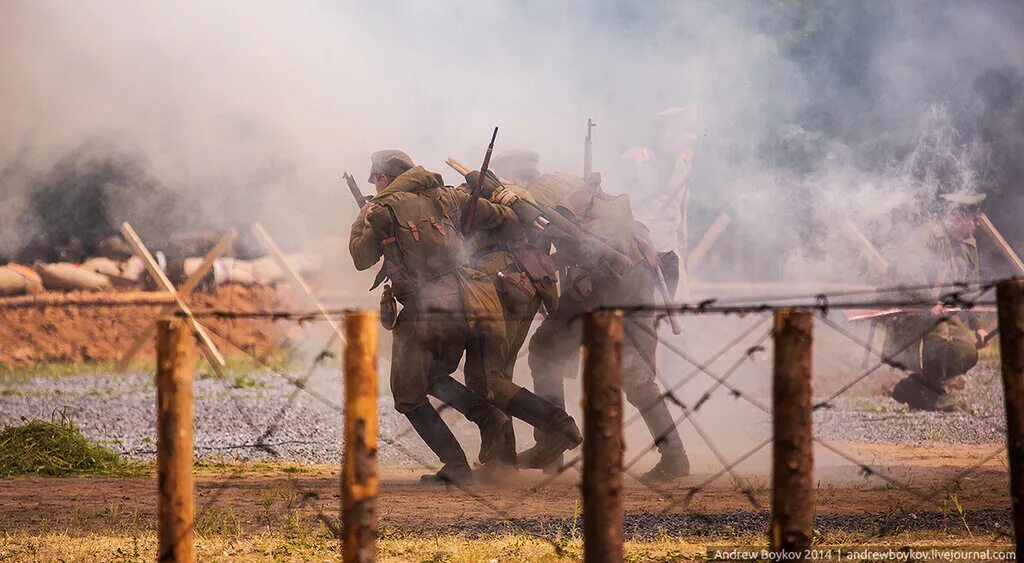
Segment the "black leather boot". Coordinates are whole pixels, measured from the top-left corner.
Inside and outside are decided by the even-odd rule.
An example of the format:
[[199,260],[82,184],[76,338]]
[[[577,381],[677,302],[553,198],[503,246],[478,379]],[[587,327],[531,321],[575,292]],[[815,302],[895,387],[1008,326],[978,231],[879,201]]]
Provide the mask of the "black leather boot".
[[682,441],[671,414],[663,397],[659,394],[652,398],[644,397],[650,401],[640,401],[638,408],[642,409],[642,417],[649,429],[661,455],[659,462],[643,476],[647,480],[657,482],[666,482],[689,475],[690,470],[689,463]]
[[450,429],[440,416],[433,406],[428,403],[418,407],[405,415],[413,427],[423,440],[438,457],[443,465],[438,474],[421,476],[421,482],[450,483],[463,485],[472,483],[472,472],[466,459],[465,453]]
[[520,466],[532,468],[544,468],[555,462],[565,451],[574,449],[582,443],[583,439],[575,422],[565,411],[525,389],[521,389],[512,398],[505,409],[507,414],[522,420],[543,432],[543,438],[538,440],[537,444],[519,455]]
[[446,375],[435,379],[428,392],[435,397],[461,413],[469,420],[478,426],[481,438],[481,445],[479,460],[481,464],[495,463],[514,466],[516,462],[514,433],[511,419],[499,410],[450,376]]

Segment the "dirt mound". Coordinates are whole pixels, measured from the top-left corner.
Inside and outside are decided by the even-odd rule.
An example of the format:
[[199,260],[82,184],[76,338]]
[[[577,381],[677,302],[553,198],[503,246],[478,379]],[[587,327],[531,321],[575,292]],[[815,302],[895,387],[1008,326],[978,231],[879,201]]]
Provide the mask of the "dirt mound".
[[[129,348],[137,336],[153,327],[163,306],[159,305],[97,305],[93,306],[49,306],[0,309],[0,367],[21,367],[50,362],[67,363],[91,363],[114,362]],[[210,318],[203,321],[221,352],[227,356],[243,355],[239,348],[251,353],[262,353],[280,344],[289,327],[286,323],[277,323],[267,320]],[[219,288],[215,294],[195,293],[185,301],[196,310],[264,311],[287,308],[290,301],[287,293],[261,286],[247,287],[228,283]],[[154,357],[153,345],[145,347],[136,359],[143,360]]]

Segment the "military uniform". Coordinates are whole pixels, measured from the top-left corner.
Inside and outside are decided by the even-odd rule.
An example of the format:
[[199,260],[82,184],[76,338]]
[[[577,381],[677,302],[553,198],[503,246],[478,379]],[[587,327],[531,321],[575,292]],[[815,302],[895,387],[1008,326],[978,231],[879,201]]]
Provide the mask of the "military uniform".
[[[469,269],[459,229],[460,214],[469,200],[465,192],[444,186],[440,176],[413,164],[407,155],[398,151],[381,151],[373,155],[373,175],[385,174],[395,179],[377,193],[351,228],[350,251],[357,270],[367,270],[383,258],[383,267],[378,279],[390,278],[394,297],[404,306],[394,323],[393,352],[390,382],[396,406],[445,465],[437,477],[443,480],[468,481],[470,474],[464,451],[427,398],[428,394],[437,396],[479,424],[485,441],[496,444],[509,425],[509,419],[484,401],[488,389],[476,389],[474,394],[449,376],[457,368],[463,352],[479,343],[483,333],[504,337],[500,305],[493,287],[484,276]],[[476,225],[483,230],[518,220],[509,209],[480,200],[476,213]],[[481,462],[489,461],[490,454],[481,451]]]
[[[903,314],[887,321],[883,353],[912,373],[897,384],[893,391],[893,398],[913,408],[929,410],[954,410],[956,396],[964,384],[963,375],[976,365],[979,356],[976,332],[981,326],[976,313],[964,311],[945,319],[928,314]],[[957,282],[979,282],[980,266],[976,239],[953,237],[942,224],[930,224],[916,230],[907,240],[900,261],[895,262],[895,273],[902,282],[913,280],[935,285]],[[925,301],[938,300],[939,291],[923,290],[908,293],[909,297]]]
[[[550,174],[539,177],[529,188],[530,193],[549,207],[563,206],[573,213],[590,235],[574,240],[555,235],[556,261],[562,274],[558,306],[539,326],[529,345],[529,363],[536,393],[557,405],[564,406],[564,378],[575,378],[578,372],[582,330],[582,313],[592,308],[629,304],[650,304],[655,292],[655,277],[637,242],[637,229],[627,196],[612,197],[602,193],[597,186],[584,186],[581,178]],[[682,442],[655,378],[654,364],[657,342],[654,315],[638,315],[625,318],[623,325],[625,337],[623,349],[623,385],[626,399],[640,411],[662,454],[662,460],[648,476],[654,479],[670,479],[688,474],[688,463]],[[548,438],[542,433],[537,433],[538,445]]]

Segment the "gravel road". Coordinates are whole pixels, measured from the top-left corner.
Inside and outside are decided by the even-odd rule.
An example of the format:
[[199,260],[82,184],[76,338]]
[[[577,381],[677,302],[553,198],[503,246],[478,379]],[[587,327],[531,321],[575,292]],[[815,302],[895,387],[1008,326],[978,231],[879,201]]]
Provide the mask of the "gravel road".
[[[321,464],[338,464],[341,458],[342,426],[341,409],[342,389],[337,369],[324,368],[314,372],[302,391],[275,374],[254,374],[239,378],[200,378],[195,385],[196,408],[195,446],[198,458],[220,460],[283,460]],[[91,439],[107,444],[131,458],[144,459],[155,457],[155,387],[151,373],[119,375],[80,375],[57,378],[48,376],[0,382],[0,426],[35,418],[48,420],[62,410]],[[401,415],[396,412],[390,397],[382,397],[379,404],[379,454],[381,463],[393,465],[432,463],[436,460]]]
[[[200,378],[196,384],[196,453],[200,458],[234,460],[281,460],[332,465],[340,461],[342,391],[337,369],[324,368],[314,372],[303,391],[276,375],[258,373],[240,378]],[[0,379],[0,425],[17,424],[23,419],[49,419],[62,408],[88,437],[108,444],[131,458],[146,459],[155,455],[155,387],[150,373],[118,375],[88,375]],[[832,407],[815,412],[815,435],[826,440],[905,444],[965,444],[1002,443],[1005,427],[998,365],[991,362],[979,366],[969,374],[964,399],[965,411],[950,414],[911,412],[887,397],[876,395],[842,396],[831,403]],[[390,397],[380,399],[380,463],[387,465],[436,465],[436,460],[401,415],[395,411]],[[458,416],[447,416],[472,456],[479,441],[474,427]]]

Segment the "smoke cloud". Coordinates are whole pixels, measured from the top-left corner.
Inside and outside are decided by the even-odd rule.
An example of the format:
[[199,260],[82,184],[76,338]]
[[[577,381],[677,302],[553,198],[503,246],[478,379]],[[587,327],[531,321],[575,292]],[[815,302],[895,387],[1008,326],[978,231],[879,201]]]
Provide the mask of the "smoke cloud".
[[[882,246],[888,241],[894,215],[929,211],[939,191],[978,190],[989,192],[993,219],[1014,245],[1024,241],[1019,202],[1024,165],[1024,4],[1012,1],[895,0],[888,2],[711,0],[635,2],[612,1],[418,2],[209,2],[205,3],[10,1],[0,4],[0,222],[0,254],[12,255],[49,226],[33,209],[34,193],[65,187],[72,199],[76,178],[86,177],[110,198],[115,218],[135,221],[143,232],[246,224],[258,218],[291,249],[330,235],[345,237],[356,209],[340,179],[343,170],[364,179],[371,150],[398,147],[454,184],[460,179],[442,163],[448,155],[476,164],[492,127],[499,125],[498,149],[529,148],[539,151],[544,171],[581,171],[585,119],[597,120],[594,162],[612,193],[631,191],[620,183],[623,151],[649,143],[656,111],[693,102],[699,107],[701,133],[696,151],[691,218],[694,238],[723,209],[731,214],[738,259],[697,275],[706,278],[860,281],[864,269],[837,233],[836,222],[849,219]],[[360,290],[368,286],[366,276],[350,272],[338,284]],[[105,163],[127,174],[88,175]]]

